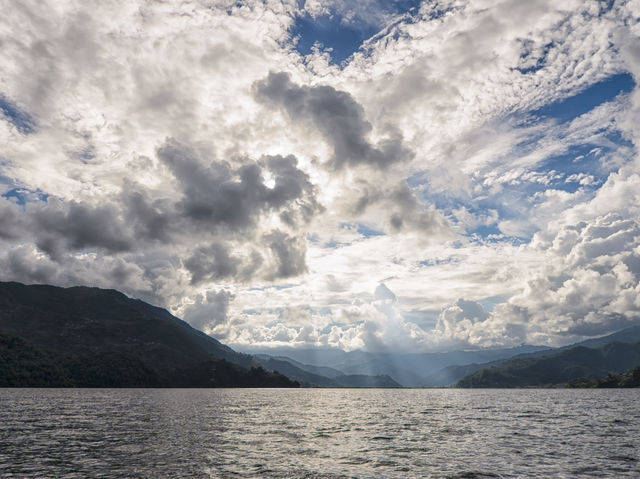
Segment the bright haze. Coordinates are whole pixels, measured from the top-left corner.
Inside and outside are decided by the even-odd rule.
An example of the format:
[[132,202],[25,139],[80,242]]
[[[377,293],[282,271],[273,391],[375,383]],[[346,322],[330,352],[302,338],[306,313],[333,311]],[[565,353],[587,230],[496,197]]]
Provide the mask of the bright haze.
[[75,2],[3,1],[0,42],[0,280],[113,288],[163,307],[231,346],[246,351],[285,347],[400,352],[421,352],[534,344],[556,346],[618,330],[640,320],[640,89],[640,1],[544,0],[343,1],[329,0]]

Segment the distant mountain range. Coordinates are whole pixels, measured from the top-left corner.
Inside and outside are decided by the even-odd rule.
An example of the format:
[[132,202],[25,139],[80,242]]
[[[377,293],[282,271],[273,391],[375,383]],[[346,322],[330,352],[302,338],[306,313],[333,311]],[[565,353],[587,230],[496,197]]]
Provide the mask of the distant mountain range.
[[[525,345],[516,348],[417,354],[379,353],[330,349],[279,349],[252,355],[237,352],[172,315],[168,311],[128,297],[118,291],[84,287],[61,288],[44,285],[27,285],[12,282],[0,284],[0,386],[161,387],[344,387],[437,387],[457,385],[461,387],[519,387],[564,385],[569,382],[588,385],[608,375],[621,374],[640,364],[640,325],[601,338],[591,339],[572,346],[557,349]],[[619,379],[620,384],[632,384],[631,380]]]
[[[616,341],[607,343],[602,340],[588,343],[595,346],[605,344],[597,349],[581,345],[562,349],[553,353],[540,356],[533,355],[513,358],[494,366],[482,368],[466,376],[456,383],[457,387],[485,388],[542,387],[564,386],[569,383],[597,381],[610,375],[621,374],[640,365],[640,342],[633,343]],[[626,341],[640,341],[640,327],[626,329],[625,335],[612,335],[614,339],[619,339],[623,336]]]
[[[347,352],[336,349],[308,349],[278,348],[258,355],[263,364],[280,365],[280,370],[285,371],[283,361],[312,374],[319,374],[327,377],[363,373],[381,378],[388,377],[405,387],[517,387],[563,385],[575,378],[595,379],[604,377],[608,374],[618,374],[640,364],[629,348],[622,346],[609,352],[596,353],[588,362],[581,363],[577,354],[567,352],[578,347],[588,349],[586,356],[590,356],[590,351],[618,342],[627,344],[640,341],[640,326],[634,326],[604,337],[590,339],[570,346],[558,348],[524,345],[514,348],[415,354],[372,353],[359,351]],[[546,376],[535,379],[535,374],[524,369],[524,364],[534,370],[538,368],[545,371]],[[308,380],[313,381],[313,377],[295,374],[289,375],[302,383]],[[611,362],[617,353],[624,356],[619,363]],[[573,369],[561,365],[563,360],[572,365]],[[560,355],[558,360],[548,359]]]
[[[337,349],[306,349],[280,348],[263,352],[257,355],[263,362],[268,359],[285,361],[310,373],[320,374],[329,377],[340,375],[365,375],[391,378],[403,387],[439,387],[451,385],[464,376],[483,367],[482,365],[495,361],[502,361],[518,355],[550,351],[548,347],[523,345],[519,347],[506,349],[490,349],[471,351],[459,351],[436,353],[418,353],[410,354],[376,353],[357,351],[347,352]],[[293,375],[298,381],[303,378]]]
[[363,387],[396,388],[403,387],[388,375],[381,375],[345,374],[333,368],[307,365],[285,357],[271,357],[267,355],[256,355],[256,360],[267,369],[276,370],[299,382],[302,386],[337,387]]

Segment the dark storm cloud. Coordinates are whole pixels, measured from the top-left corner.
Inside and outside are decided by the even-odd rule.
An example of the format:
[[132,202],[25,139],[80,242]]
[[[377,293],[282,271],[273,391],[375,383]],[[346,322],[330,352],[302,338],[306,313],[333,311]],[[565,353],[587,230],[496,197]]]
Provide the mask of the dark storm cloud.
[[[257,277],[269,280],[291,277],[306,271],[304,237],[289,236],[323,209],[314,196],[316,191],[307,174],[299,168],[295,156],[266,156],[258,160],[240,159],[238,164],[209,160],[192,148],[169,139],[157,152],[158,158],[174,176],[174,188],[153,189],[133,181],[125,181],[121,191],[100,204],[64,200],[49,196],[22,204],[0,197],[0,240],[23,243],[24,248],[7,251],[1,258],[4,270],[13,272],[9,276],[27,281],[54,282],[58,284],[76,283],[79,278],[93,277],[89,271],[92,267],[101,268],[103,277],[139,290],[176,268],[185,268],[190,275],[191,284],[231,280],[245,282]],[[75,254],[83,252],[96,253],[104,264],[81,262]],[[280,219],[288,233],[282,232],[270,220],[267,235],[262,221],[268,219]],[[175,264],[168,268],[157,268],[153,265],[169,258]],[[158,261],[149,262],[145,259],[148,251],[154,251]]]
[[155,200],[151,198],[149,192],[138,185],[128,182],[124,187],[121,195],[121,199],[126,218],[129,225],[134,229],[135,237],[139,239],[156,240],[167,243],[170,239],[171,226],[175,224],[175,217],[173,205],[171,202],[165,199],[159,199]]
[[[297,168],[297,159],[293,156],[273,156],[265,157],[263,162],[267,167],[257,162],[249,162],[234,169],[226,162],[211,162],[208,166],[204,166],[204,161],[192,150],[174,141],[169,141],[158,150],[158,158],[166,164],[176,178],[183,197],[176,205],[180,218],[186,217],[196,222],[233,231],[243,230],[253,227],[259,216],[265,212],[285,210],[289,218],[299,218],[306,221],[323,208],[315,201],[315,192],[307,174]],[[265,185],[264,173],[269,173],[274,179],[274,187],[270,188]]]
[[306,272],[307,268],[305,260],[306,250],[306,243],[304,238],[296,237],[292,237],[280,231],[273,231],[264,237],[276,260],[272,270],[269,275],[272,279],[279,278],[287,278],[297,276]]
[[15,204],[5,199],[0,197],[0,239],[6,239],[10,240],[19,238],[21,236],[22,226],[22,218]]
[[233,245],[217,242],[195,248],[189,257],[185,259],[184,265],[190,273],[192,285],[231,279],[242,282],[248,281],[257,275],[265,279],[272,280],[297,276],[307,271],[306,258],[306,243],[304,237],[291,236],[279,230],[275,230],[266,234],[259,240],[254,241],[251,254],[240,256],[231,253]]
[[118,207],[112,204],[93,206],[80,203],[73,201],[64,203],[56,199],[50,199],[45,206],[35,206],[31,215],[31,227],[36,234],[38,247],[54,258],[69,250],[79,251],[89,248],[100,248],[112,253],[130,250],[135,242],[129,235],[128,229],[124,223]]
[[233,277],[237,274],[240,261],[236,258],[233,258],[230,254],[227,246],[220,243],[213,243],[213,244],[196,248],[191,255],[184,262],[184,264],[191,274],[191,280],[192,284],[199,284],[205,281],[225,279]]
[[115,253],[129,250],[135,245],[125,224],[123,223],[119,208],[116,204],[106,204],[93,206],[73,201],[66,202],[50,197],[47,201],[39,201],[22,206],[3,199],[0,203],[0,239],[19,240],[32,242],[54,259],[60,259],[68,251],[78,251],[90,248],[98,248],[111,253]]
[[367,138],[373,128],[365,118],[363,107],[348,93],[329,86],[319,86],[307,87],[294,84],[287,73],[270,73],[265,79],[254,84],[254,92],[258,100],[284,109],[292,120],[308,123],[317,129],[333,147],[334,153],[330,166],[337,170],[349,165],[363,164],[381,168],[410,157],[411,153],[402,143],[402,138],[396,134],[374,147]]
[[37,258],[32,253],[31,249],[27,247],[21,246],[9,250],[4,257],[0,258],[0,263],[3,279],[29,283],[33,282],[38,283],[50,283],[56,279],[58,272],[55,263]]
[[174,142],[169,142],[158,150],[158,158],[168,166],[178,182],[178,186],[184,196],[177,205],[183,215],[193,220],[219,225],[224,225],[232,229],[241,229],[252,225],[254,215],[260,207],[261,197],[265,188],[262,181],[260,167],[256,164],[244,165],[234,172],[227,162],[213,162],[207,168],[192,150]]

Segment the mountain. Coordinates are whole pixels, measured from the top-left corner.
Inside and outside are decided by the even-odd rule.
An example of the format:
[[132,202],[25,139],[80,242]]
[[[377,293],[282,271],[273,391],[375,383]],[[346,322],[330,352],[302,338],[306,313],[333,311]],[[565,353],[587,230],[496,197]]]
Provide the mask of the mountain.
[[251,386],[290,387],[298,385],[281,374],[267,371],[249,355],[238,353],[207,335],[194,329],[185,322],[171,315],[168,311],[128,297],[118,291],[84,287],[61,288],[45,285],[27,285],[12,282],[0,284],[0,386],[58,386],[117,387],[186,387]]
[[515,358],[505,361],[499,365],[482,369],[460,380],[455,386],[460,387],[487,387],[491,388],[530,387],[542,387],[563,385],[578,378],[593,379],[601,378],[611,374],[618,374],[628,370],[640,364],[640,342],[633,344],[618,342],[613,342],[596,349],[580,346],[566,348],[553,354],[540,357],[523,357]]
[[559,349],[569,349],[576,346],[582,346],[594,349],[597,349],[614,342],[629,343],[635,343],[640,342],[640,325],[632,326],[605,336],[590,339],[568,346]]
[[607,377],[594,380],[590,380],[581,378],[570,381],[567,386],[573,388],[640,388],[640,366],[638,366],[628,372],[616,375],[609,374]]
[[550,348],[546,347],[534,348],[526,352],[526,348],[520,349],[519,354],[510,357],[506,357],[487,362],[476,363],[448,366],[424,378],[422,386],[427,387],[446,387],[451,386],[463,378],[483,369],[502,364],[509,359],[522,358],[531,358],[549,356],[575,347],[582,346],[595,349],[614,342],[631,343],[640,341],[640,326],[633,326],[603,337],[590,339],[559,348]]
[[[280,348],[269,351],[261,357],[277,357],[309,371],[310,367],[322,367],[348,375],[388,376],[404,387],[445,386],[450,385],[471,371],[458,372],[453,366],[475,364],[481,369],[485,363],[510,358],[517,355],[551,350],[546,347],[523,345],[516,348],[442,352],[438,353],[419,353],[405,354],[355,351],[347,352],[336,349],[306,349]],[[317,370],[313,372],[328,376],[329,374]]]
[[[307,365],[285,357],[270,357],[267,355],[256,355],[256,359],[265,367],[271,370],[277,371],[299,382],[304,386],[337,387],[357,388],[361,387],[376,388],[397,388],[402,386],[388,375],[346,375],[334,369],[330,368]],[[318,374],[315,372],[328,372],[330,376]]]
[[498,360],[487,363],[473,363],[469,364],[448,366],[422,379],[422,387],[448,387],[454,384],[462,378],[494,364],[500,364],[507,359]]
[[344,373],[334,368],[329,367],[325,366],[316,366],[302,363],[288,357],[283,356],[279,356],[273,357],[266,355],[256,355],[256,357],[261,357],[267,359],[271,358],[273,359],[286,361],[300,369],[315,374],[323,376],[329,378],[333,378],[344,375]]
[[277,371],[297,381],[302,385],[308,387],[334,387],[337,385],[330,378],[304,370],[292,364],[288,361],[284,359],[271,358],[258,355],[256,359],[262,366],[270,370]]

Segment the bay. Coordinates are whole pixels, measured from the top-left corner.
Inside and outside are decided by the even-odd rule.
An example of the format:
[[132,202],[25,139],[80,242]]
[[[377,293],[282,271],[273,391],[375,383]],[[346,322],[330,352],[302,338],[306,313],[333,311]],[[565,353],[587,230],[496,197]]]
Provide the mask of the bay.
[[559,389],[485,390],[431,389],[195,389],[4,389],[0,391],[0,477],[5,478],[280,478],[390,478],[423,477],[461,478],[504,477],[640,477],[640,390],[583,390]]

